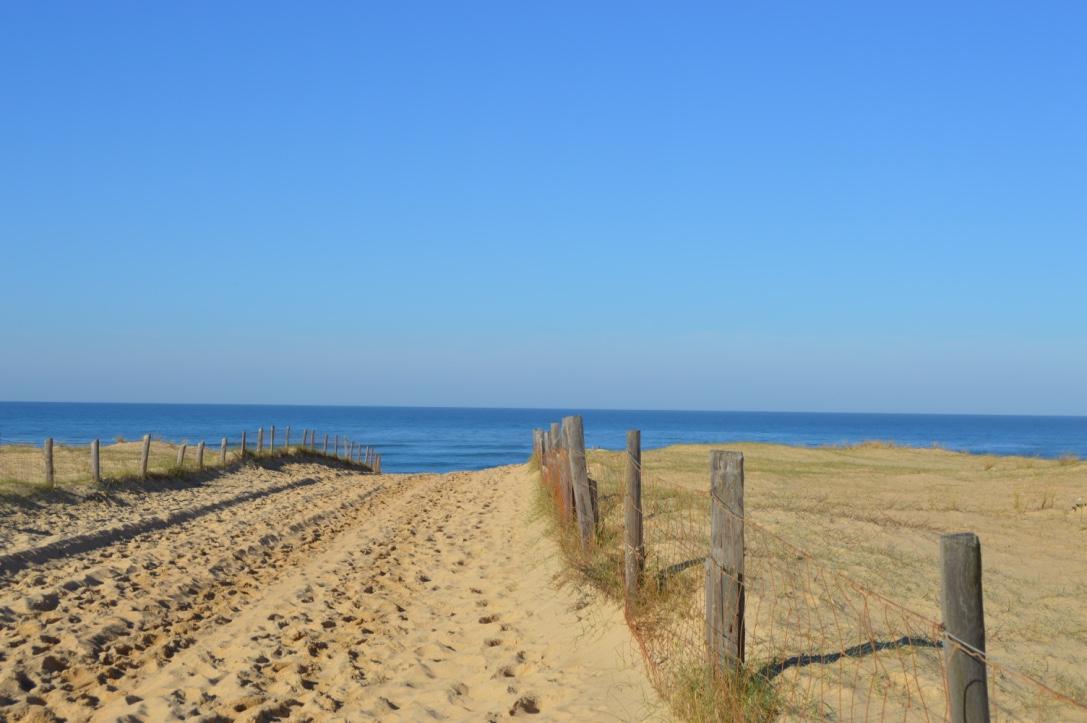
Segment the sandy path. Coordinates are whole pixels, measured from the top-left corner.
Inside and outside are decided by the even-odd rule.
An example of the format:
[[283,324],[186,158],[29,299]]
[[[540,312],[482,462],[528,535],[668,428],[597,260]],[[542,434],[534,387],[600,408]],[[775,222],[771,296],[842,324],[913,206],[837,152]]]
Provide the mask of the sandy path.
[[518,467],[437,476],[361,476],[316,465],[292,465],[278,471],[260,470],[262,485],[304,479],[307,483],[8,576],[0,600],[0,691],[0,715],[13,719],[142,720],[188,717],[231,719],[493,719],[538,713],[546,719],[638,720],[662,715],[618,609],[554,582],[560,566],[554,547],[528,515],[533,481]]

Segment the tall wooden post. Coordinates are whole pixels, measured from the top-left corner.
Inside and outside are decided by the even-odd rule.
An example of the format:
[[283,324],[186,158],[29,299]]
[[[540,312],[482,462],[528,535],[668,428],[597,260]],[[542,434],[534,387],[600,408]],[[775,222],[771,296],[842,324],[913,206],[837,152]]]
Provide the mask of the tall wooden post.
[[197,466],[199,471],[204,471],[204,461],[205,443],[203,440],[199,442],[197,449]]
[[742,453],[716,450],[711,453],[711,526],[710,553],[706,560],[706,640],[708,656],[713,665],[725,670],[733,670],[743,663],[745,646],[744,607],[745,603],[744,582],[744,513],[743,500],[744,474]]
[[990,718],[985,657],[985,638],[980,541],[975,533],[941,534],[940,543],[942,570],[942,610],[945,633],[944,646],[951,719],[957,723],[989,722]]
[[284,443],[283,447],[285,451],[289,450],[290,442],[290,437],[291,427],[288,425],[285,429]]
[[241,434],[240,451],[241,456],[243,460],[246,455],[246,431],[243,430]]
[[270,427],[269,452],[274,453],[276,446],[276,428],[273,424]]
[[258,455],[263,453],[264,439],[264,432],[263,427],[259,427],[258,432],[257,453]]
[[140,463],[140,473],[141,479],[147,480],[151,439],[150,433],[143,436],[143,442]]
[[54,440],[50,437],[45,440],[43,444],[43,459],[45,483],[50,486],[55,486],[54,454],[53,456]]
[[327,456],[328,452],[328,447],[329,435],[325,432],[323,440],[323,448],[322,453]]
[[339,435],[334,435],[333,453],[333,457],[339,457]]
[[641,461],[640,430],[629,430],[627,436],[626,478],[624,506],[625,564],[624,570],[625,576],[626,599],[628,606],[636,600],[645,562],[645,553],[643,532]]
[[100,458],[100,439],[94,439],[90,445],[90,458],[91,475],[92,481],[96,484],[101,483]]
[[376,465],[375,473],[380,475],[382,471],[382,458],[380,454],[375,455],[375,467]]
[[220,461],[221,465],[225,467],[227,463],[228,445],[228,441],[227,437],[223,437],[221,441],[220,454]]
[[182,443],[178,450],[176,464],[177,468],[181,469],[184,465],[185,456],[187,447],[187,443]]
[[563,426],[566,432],[567,449],[569,454],[570,476],[574,496],[576,513],[580,534],[582,549],[587,550],[594,540],[596,523],[593,513],[594,509],[587,471],[584,442],[584,436],[582,416],[571,416],[563,419]]

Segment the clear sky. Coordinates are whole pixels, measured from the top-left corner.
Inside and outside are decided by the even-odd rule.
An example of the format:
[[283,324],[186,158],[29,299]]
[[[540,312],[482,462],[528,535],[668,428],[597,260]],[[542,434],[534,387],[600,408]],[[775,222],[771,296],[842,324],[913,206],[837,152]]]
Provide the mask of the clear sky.
[[889,3],[139,2],[0,3],[0,299],[6,320],[0,348],[0,399],[1087,414],[1087,3]]

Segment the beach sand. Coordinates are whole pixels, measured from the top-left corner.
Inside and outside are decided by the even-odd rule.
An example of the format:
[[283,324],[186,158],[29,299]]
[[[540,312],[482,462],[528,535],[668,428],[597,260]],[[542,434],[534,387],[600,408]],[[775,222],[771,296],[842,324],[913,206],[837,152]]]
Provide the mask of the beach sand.
[[275,468],[244,467],[200,484],[153,493],[94,493],[68,505],[3,504],[0,520],[4,574],[0,605],[0,718],[19,720],[309,719],[322,720],[489,720],[536,715],[549,720],[645,720],[665,717],[618,608],[587,589],[564,583],[559,552],[531,511],[535,478],[522,466],[444,475],[366,475],[311,462],[287,462]]

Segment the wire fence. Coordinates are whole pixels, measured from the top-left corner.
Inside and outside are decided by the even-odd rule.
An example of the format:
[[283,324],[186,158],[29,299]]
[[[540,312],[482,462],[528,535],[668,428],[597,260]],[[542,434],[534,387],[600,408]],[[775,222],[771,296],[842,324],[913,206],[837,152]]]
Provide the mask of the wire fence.
[[210,440],[172,442],[149,435],[140,440],[133,441],[117,438],[108,444],[97,440],[83,444],[59,443],[47,438],[40,445],[6,442],[0,443],[0,485],[8,488],[110,483],[133,479],[183,475],[204,470],[228,467],[248,458],[281,456],[302,453],[320,455],[356,463],[376,472],[380,472],[381,456],[376,449],[353,441],[345,435],[319,433],[315,430],[291,431],[291,427],[272,426]]
[[[627,620],[642,651],[651,678],[679,717],[691,720],[869,720],[940,721],[954,718],[948,683],[948,659],[956,652],[983,663],[988,685],[988,709],[993,720],[1087,721],[1087,704],[946,633],[939,609],[913,609],[895,601],[893,591],[877,591],[791,542],[787,531],[761,525],[758,510],[743,511],[742,572],[731,579],[740,586],[741,664],[726,671],[717,666],[707,635],[708,556],[711,549],[711,496],[708,471],[704,489],[676,482],[660,471],[650,472],[625,452],[590,454],[586,472],[595,485],[598,504],[594,545],[586,552],[568,534],[563,546],[573,564],[607,592],[626,597]],[[630,545],[624,531],[627,463],[636,463],[641,483],[641,520],[645,566],[636,598],[625,594],[622,576]],[[548,498],[562,501],[561,465],[570,463],[570,452],[549,451],[550,462],[542,465]]]

